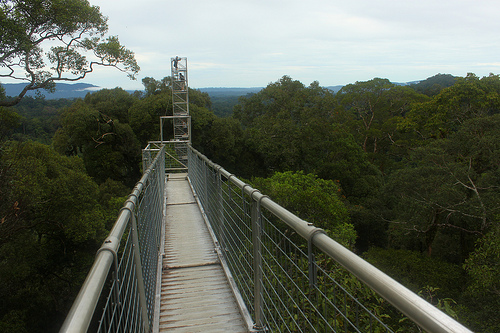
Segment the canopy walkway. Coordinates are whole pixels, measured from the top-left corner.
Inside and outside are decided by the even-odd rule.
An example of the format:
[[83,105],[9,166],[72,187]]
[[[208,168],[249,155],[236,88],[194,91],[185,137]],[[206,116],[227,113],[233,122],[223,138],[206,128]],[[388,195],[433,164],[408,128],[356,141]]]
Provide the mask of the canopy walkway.
[[161,285],[161,297],[159,323],[159,332],[245,332],[245,326],[215,250],[214,244],[199,208],[189,185],[186,173],[169,175],[166,188],[166,236]]
[[[391,323],[406,321],[409,331],[448,332],[471,332],[456,321],[334,241],[321,230],[295,216],[249,185],[244,183],[187,145],[187,166],[177,156],[174,143],[152,143],[143,151],[145,172],[126,202],[110,234],[97,254],[94,264],[60,332],[319,332],[393,332]],[[375,306],[366,303],[371,290],[395,307],[390,316],[380,316]]]
[[[187,80],[187,58],[171,58],[173,111],[171,116],[160,117],[161,141],[150,143],[143,151],[143,175],[124,204],[110,233],[97,253],[94,263],[62,327],[60,332],[331,332],[393,332],[395,327],[401,332],[471,332],[465,327],[336,242],[322,230],[294,215],[198,152],[190,144],[191,128]],[[173,123],[173,140],[165,141],[163,135],[163,121]]]

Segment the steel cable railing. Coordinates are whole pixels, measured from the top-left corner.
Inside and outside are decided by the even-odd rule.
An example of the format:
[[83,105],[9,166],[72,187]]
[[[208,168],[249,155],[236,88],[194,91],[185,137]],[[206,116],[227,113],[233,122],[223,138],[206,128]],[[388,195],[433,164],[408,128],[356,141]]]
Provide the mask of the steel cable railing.
[[145,172],[125,203],[110,233],[99,250],[93,265],[62,327],[60,332],[84,332],[88,330],[100,332],[150,332],[153,324],[156,295],[158,270],[161,265],[160,251],[163,223],[165,168],[165,147],[158,147],[158,149],[145,150],[143,154]]
[[248,311],[253,321],[252,331],[293,332],[393,332],[393,327],[399,331],[419,332],[423,329],[429,332],[470,332],[468,329],[345,248],[326,235],[322,230],[302,220],[209,160],[191,147],[189,151],[189,178],[207,220],[213,232],[218,250],[244,302],[242,312]]
[[[218,251],[245,317],[251,331],[304,332],[392,332],[392,324],[404,332],[421,331],[418,326],[429,332],[471,332],[464,327],[392,279],[334,241],[321,230],[295,216],[249,185],[244,183],[190,147],[189,152],[189,178],[214,237]],[[162,144],[143,152],[145,172],[122,209],[110,234],[97,254],[96,259],[60,332],[84,332],[88,330],[104,332],[152,332],[154,314],[157,309],[157,278],[161,269],[161,244],[163,224],[165,162],[165,149]],[[171,151],[168,157],[175,163],[168,170],[179,171],[186,166],[177,167],[176,151]],[[388,302],[408,317],[408,319],[388,306]]]

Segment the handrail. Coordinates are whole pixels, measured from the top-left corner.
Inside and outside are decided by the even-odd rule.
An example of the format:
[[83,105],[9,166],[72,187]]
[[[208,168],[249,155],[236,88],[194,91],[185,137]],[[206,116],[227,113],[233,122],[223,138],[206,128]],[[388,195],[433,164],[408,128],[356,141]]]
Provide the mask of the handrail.
[[212,161],[191,146],[190,150],[209,166],[223,176],[230,182],[240,189],[253,200],[278,217],[290,227],[294,229],[300,236],[309,241],[331,258],[337,262],[422,328],[429,332],[472,332],[437,308],[352,252],[347,249],[328,236],[320,229],[301,219],[276,203],[271,199],[240,180],[220,166]]
[[[98,251],[93,264],[59,332],[87,332],[106,281],[110,270],[114,263],[116,271],[117,269],[117,253],[120,246],[120,242],[131,219],[139,197],[143,190],[153,169],[157,167],[158,163],[164,162],[159,160],[162,154],[158,153],[153,161],[134,188],[120,211],[117,219],[111,231],[101,247]],[[160,151],[165,149],[163,146]]]

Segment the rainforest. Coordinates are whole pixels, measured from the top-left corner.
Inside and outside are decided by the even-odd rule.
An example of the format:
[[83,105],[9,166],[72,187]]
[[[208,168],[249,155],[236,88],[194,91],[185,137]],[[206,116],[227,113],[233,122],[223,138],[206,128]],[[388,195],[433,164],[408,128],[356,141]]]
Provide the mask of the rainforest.
[[[261,90],[238,97],[218,95],[215,104],[208,93],[190,88],[189,95],[193,146],[229,171],[248,181],[291,211],[325,229],[335,238],[356,253],[477,332],[500,332],[500,124],[500,76],[492,74],[481,78],[471,73],[464,77],[439,74],[415,84],[400,85],[381,78],[345,85],[337,93],[315,82],[306,85],[286,75]],[[141,149],[160,136],[159,117],[172,114],[172,96],[169,79],[143,78],[144,90],[131,93],[120,88],[99,90],[79,99],[46,99],[38,97],[24,97],[16,106],[0,107],[0,272],[0,332],[57,331],[80,287],[97,250],[113,223],[122,204],[141,173]],[[1,100],[9,99],[2,91]]]

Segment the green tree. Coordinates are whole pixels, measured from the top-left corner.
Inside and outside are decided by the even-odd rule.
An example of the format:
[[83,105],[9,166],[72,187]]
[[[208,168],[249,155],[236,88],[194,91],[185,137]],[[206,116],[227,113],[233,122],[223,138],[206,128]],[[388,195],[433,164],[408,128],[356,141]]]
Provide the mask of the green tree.
[[464,122],[470,119],[492,115],[500,112],[500,77],[496,75],[480,78],[470,72],[465,78],[457,78],[454,85],[445,89],[428,101],[415,106],[408,114],[405,120],[401,125],[414,130],[420,135],[421,140],[444,138],[457,131]]
[[[300,170],[309,161],[304,161],[304,149],[309,149],[305,146],[313,142],[319,136],[311,137],[312,131],[306,134],[309,124],[314,122],[319,118],[324,119],[317,123],[327,127],[330,122],[328,118],[329,106],[331,106],[333,96],[325,89],[321,88],[317,82],[306,88],[301,82],[292,80],[289,76],[284,76],[278,81],[269,85],[258,93],[250,96],[240,98],[240,104],[235,107],[234,117],[239,120],[248,133],[249,143],[259,153],[268,172],[292,170]],[[303,140],[305,135],[309,136],[304,144]]]
[[[160,139],[160,116],[164,116],[168,114],[172,115],[172,97],[170,93],[162,93],[149,95],[142,99],[135,102],[128,110],[128,114],[130,125],[137,137],[142,147],[145,147],[148,141]],[[172,125],[171,122],[166,122],[163,129],[164,133],[164,139],[173,135]]]
[[140,176],[140,170],[141,152],[139,143],[132,129],[129,124],[120,122],[99,112],[82,100],[78,100],[61,114],[61,127],[56,133],[53,139],[54,148],[63,155],[82,155],[88,173],[100,184],[110,178],[122,182],[131,187]]
[[237,174],[241,177],[251,178],[253,176],[265,175],[263,164],[260,157],[248,143],[247,137],[239,121],[233,118],[219,118],[215,117],[210,124],[202,134],[201,141],[197,140],[204,154],[217,163],[221,165],[226,169]]
[[356,233],[352,224],[349,223],[349,216],[347,208],[343,202],[340,195],[341,189],[334,181],[321,179],[312,174],[306,174],[302,172],[292,172],[278,172],[269,178],[254,178],[252,181],[262,192],[268,195],[279,204],[286,208],[296,215],[305,220],[315,224],[315,226],[325,229],[331,237],[335,239],[345,246],[352,247],[356,238]]
[[464,266],[471,277],[472,281],[469,287],[471,291],[479,293],[490,293],[500,298],[500,224],[497,220],[497,224],[491,231],[478,241],[477,247],[467,260]]
[[7,138],[13,133],[15,129],[21,125],[21,121],[22,117],[12,110],[0,106],[0,142],[4,141]]
[[[415,103],[425,101],[427,96],[418,93],[407,87],[397,86],[386,79],[376,78],[369,81],[352,84],[343,87],[335,96],[337,104],[337,118],[349,128],[352,134],[365,152],[369,153],[372,161],[384,172],[389,168],[392,161],[399,158],[401,154],[405,153],[404,149],[406,137],[401,132],[398,127],[399,122],[412,108]],[[398,155],[394,156],[396,151]]]
[[111,118],[119,120],[122,123],[129,123],[128,114],[129,109],[137,99],[126,91],[121,88],[115,88],[113,89],[102,89],[96,92],[87,94],[84,99],[85,103],[92,106],[98,111]]
[[157,80],[153,78],[149,77],[146,77],[142,79],[142,83],[144,86],[146,94],[146,98],[152,95],[163,93],[166,93],[171,94],[171,77],[170,76],[166,77],[165,77],[161,80]]
[[416,246],[421,243],[429,255],[434,254],[433,248],[439,245],[440,250],[438,255],[454,261],[462,262],[473,248],[474,240],[488,232],[494,224],[494,217],[500,210],[498,189],[500,185],[500,130],[500,114],[495,116],[473,119],[466,121],[457,132],[446,139],[438,140],[413,152],[407,168],[398,171],[389,176],[388,187],[383,191],[388,192],[394,232],[400,232],[399,238],[394,234],[394,239],[400,239],[407,247],[411,243],[406,233],[417,235],[418,240]]
[[3,300],[0,304],[0,329],[4,332],[44,332],[57,330],[60,326],[63,318],[82,283],[96,251],[105,234],[102,210],[98,202],[99,192],[98,187],[86,173],[81,159],[77,157],[66,157],[58,154],[48,146],[32,142],[7,142],[2,145],[2,156],[0,166],[0,183],[10,185],[6,188],[2,186],[2,201],[0,207],[0,296]]
[[466,261],[464,266],[470,278],[470,282],[465,293],[463,309],[461,313],[466,319],[474,330],[489,333],[498,332],[500,329],[500,319],[497,314],[500,310],[500,226],[500,220],[497,218],[495,227],[478,242],[475,250]]
[[241,121],[246,133],[249,149],[259,154],[267,176],[276,171],[302,170],[308,173],[314,173],[325,179],[339,180],[346,195],[355,202],[373,192],[379,181],[379,173],[368,160],[367,156],[354,140],[352,134],[346,131],[345,126],[339,122],[339,116],[334,113],[335,99],[330,91],[319,86],[319,82],[314,82],[308,87],[286,76],[252,96],[240,98],[240,104],[235,109],[235,118]]
[[[105,37],[108,30],[107,19],[100,11],[98,6],[91,6],[87,0],[30,0],[26,1],[12,0],[0,1],[0,64],[5,70],[0,77],[17,79],[27,82],[26,86],[14,100],[0,100],[0,105],[9,106],[17,104],[28,91],[40,89],[54,90],[56,81],[76,81],[84,78],[98,66],[114,67],[128,74],[131,79],[139,72],[139,67],[134,57],[134,53],[120,44],[117,36]],[[50,47],[50,51],[43,49]],[[48,54],[46,59],[44,53]]]

